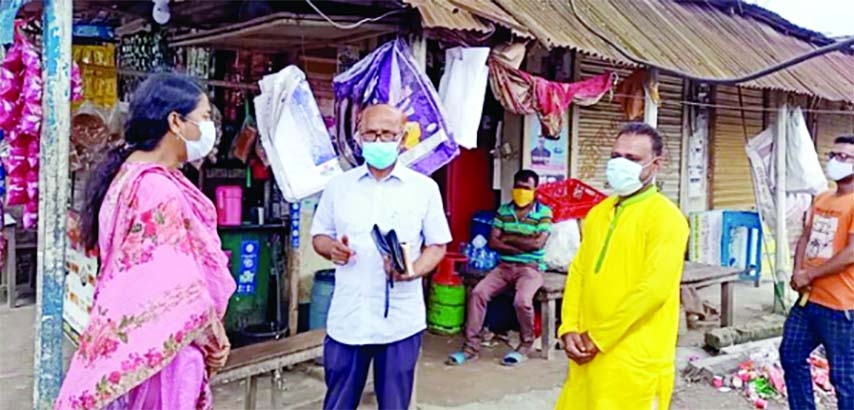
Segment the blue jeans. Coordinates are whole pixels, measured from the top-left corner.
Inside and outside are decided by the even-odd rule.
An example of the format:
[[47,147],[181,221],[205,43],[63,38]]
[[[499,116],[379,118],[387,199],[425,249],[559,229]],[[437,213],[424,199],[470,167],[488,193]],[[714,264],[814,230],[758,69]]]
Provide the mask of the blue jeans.
[[327,337],[324,343],[324,364],[327,389],[323,409],[328,410],[351,410],[358,408],[367,379],[369,367],[373,361],[374,387],[379,410],[408,410],[412,394],[416,364],[420,354],[423,331],[410,337],[390,344],[378,345],[346,345]]
[[854,310],[844,311],[835,310],[812,303],[802,307],[797,305],[792,308],[785,323],[783,338],[780,348],[781,363],[785,374],[789,405],[792,410],[815,409],[813,385],[807,360],[811,353],[820,345],[824,345],[830,369],[830,380],[836,391],[839,409],[854,409]]

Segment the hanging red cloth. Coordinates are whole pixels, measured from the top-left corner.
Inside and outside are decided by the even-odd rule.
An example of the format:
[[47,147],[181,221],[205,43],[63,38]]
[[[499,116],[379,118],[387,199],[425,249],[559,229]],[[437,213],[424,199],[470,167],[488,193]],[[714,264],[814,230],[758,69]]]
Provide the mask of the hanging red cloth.
[[571,103],[587,106],[595,104],[608,92],[616,81],[616,75],[610,72],[585,80],[572,83],[554,82],[511,67],[493,57],[488,62],[491,86],[496,99],[510,112],[521,115],[537,114],[539,118],[543,129],[542,133],[547,138],[558,139],[563,125],[563,115]]

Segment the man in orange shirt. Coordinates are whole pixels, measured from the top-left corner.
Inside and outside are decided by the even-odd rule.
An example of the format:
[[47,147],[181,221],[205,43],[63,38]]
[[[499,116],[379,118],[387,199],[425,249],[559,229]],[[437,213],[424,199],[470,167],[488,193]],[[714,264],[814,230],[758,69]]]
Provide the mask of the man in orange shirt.
[[809,300],[805,304],[799,303],[792,307],[785,325],[783,339],[780,349],[781,363],[785,372],[789,406],[793,409],[815,409],[813,390],[808,357],[819,345],[823,345],[829,362],[831,382],[835,388],[839,409],[854,409],[854,135],[836,138],[826,169],[827,176],[837,184],[836,190],[823,193],[815,199],[807,225],[796,249],[795,266],[791,286]]

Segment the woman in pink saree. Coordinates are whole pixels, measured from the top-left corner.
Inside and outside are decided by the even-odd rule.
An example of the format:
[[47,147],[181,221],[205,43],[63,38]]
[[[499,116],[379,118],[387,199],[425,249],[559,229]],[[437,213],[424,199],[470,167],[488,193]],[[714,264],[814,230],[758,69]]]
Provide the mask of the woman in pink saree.
[[199,86],[185,76],[161,74],[150,78],[135,91],[130,107],[130,117],[125,126],[125,145],[110,152],[94,173],[87,187],[87,205],[83,214],[83,242],[91,249],[98,245],[101,264],[90,321],[82,335],[55,405],[56,409],[113,409],[154,410],[212,409],[212,399],[209,378],[224,365],[230,348],[222,323],[229,299],[235,288],[216,230],[215,206],[177,169],[184,163],[199,160],[211,151],[215,140],[215,127],[210,120],[211,108],[207,97]]

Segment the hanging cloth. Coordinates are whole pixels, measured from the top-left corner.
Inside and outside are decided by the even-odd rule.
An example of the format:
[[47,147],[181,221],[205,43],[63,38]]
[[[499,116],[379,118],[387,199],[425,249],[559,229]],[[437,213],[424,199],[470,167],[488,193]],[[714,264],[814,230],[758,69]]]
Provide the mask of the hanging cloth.
[[586,106],[595,104],[608,92],[616,81],[616,75],[610,72],[582,81],[571,83],[554,82],[514,68],[507,64],[506,59],[493,53],[488,63],[492,90],[497,100],[510,112],[520,115],[538,114],[543,129],[542,134],[548,139],[558,139],[563,125],[563,113],[567,110],[570,103]]
[[660,105],[660,99],[657,81],[649,76],[649,71],[645,69],[638,69],[623,80],[616,87],[617,95],[615,99],[621,106],[629,121],[639,120],[643,118],[645,101],[645,93],[649,94],[652,100],[656,105]]
[[489,47],[455,47],[445,51],[445,70],[441,79],[438,92],[447,116],[446,120],[453,133],[455,141],[461,146],[468,149],[473,149],[477,147],[478,131],[480,126],[488,78],[488,70],[486,64],[490,51]]

